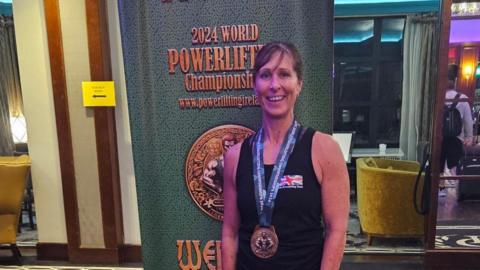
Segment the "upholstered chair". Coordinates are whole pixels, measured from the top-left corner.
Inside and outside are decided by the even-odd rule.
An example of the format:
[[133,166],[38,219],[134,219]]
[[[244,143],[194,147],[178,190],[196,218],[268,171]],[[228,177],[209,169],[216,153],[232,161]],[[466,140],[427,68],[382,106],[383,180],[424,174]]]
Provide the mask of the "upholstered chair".
[[[415,211],[413,201],[415,182],[420,166],[417,162],[396,160],[390,160],[378,158],[360,158],[356,160],[357,178],[357,188],[358,212],[362,231],[368,236],[368,244],[371,245],[372,241],[372,237],[420,237],[424,235],[424,217]],[[419,191],[417,195],[417,201],[419,201],[421,191],[423,188],[423,175],[419,184]]]
[[0,157],[0,244],[9,244],[13,254],[16,259],[19,260],[21,256],[16,244],[16,236],[22,202],[24,195],[27,173],[29,172],[30,164],[30,158],[25,155],[17,157]]

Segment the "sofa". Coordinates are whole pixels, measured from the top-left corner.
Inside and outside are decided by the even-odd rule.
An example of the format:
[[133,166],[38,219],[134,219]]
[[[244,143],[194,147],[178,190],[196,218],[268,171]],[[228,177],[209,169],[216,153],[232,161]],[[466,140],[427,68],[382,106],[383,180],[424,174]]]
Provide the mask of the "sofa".
[[[368,238],[368,244],[371,245],[373,237],[422,237],[424,234],[424,217],[415,211],[413,203],[413,198],[415,182],[420,166],[417,162],[376,158],[360,158],[356,160],[357,180],[357,192],[358,212],[361,228]],[[420,202],[420,195],[423,188],[423,175],[419,184],[419,192],[417,192],[417,202]]]
[[19,261],[21,256],[16,244],[16,236],[18,228],[19,218],[22,203],[24,195],[27,175],[29,173],[30,163],[30,158],[26,155],[16,157],[0,157],[0,245],[9,244],[15,258]]

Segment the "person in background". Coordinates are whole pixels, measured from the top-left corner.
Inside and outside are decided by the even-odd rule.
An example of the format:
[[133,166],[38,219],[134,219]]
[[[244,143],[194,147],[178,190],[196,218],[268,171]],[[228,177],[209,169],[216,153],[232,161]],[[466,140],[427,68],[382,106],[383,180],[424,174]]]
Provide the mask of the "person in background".
[[[460,160],[464,154],[464,146],[472,145],[473,139],[473,126],[472,111],[468,101],[468,96],[457,91],[456,86],[458,71],[458,66],[454,65],[449,65],[448,70],[448,87],[445,94],[445,105],[450,106],[454,101],[458,94],[460,94],[458,97],[459,100],[456,106],[456,108],[460,113],[462,121],[462,132],[456,137],[449,137],[443,138],[441,157],[441,168],[444,168],[443,175],[446,176],[453,176],[457,174],[456,170]],[[445,196],[446,192],[443,188],[453,186],[453,181],[446,181],[440,184],[441,191],[440,195]]]

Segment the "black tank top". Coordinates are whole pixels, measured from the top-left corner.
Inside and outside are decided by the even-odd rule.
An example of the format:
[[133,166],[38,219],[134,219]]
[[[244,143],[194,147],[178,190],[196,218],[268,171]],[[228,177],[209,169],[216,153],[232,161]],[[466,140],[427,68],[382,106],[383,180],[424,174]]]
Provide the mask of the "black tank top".
[[[240,215],[239,240],[236,264],[238,270],[272,269],[291,270],[295,269],[310,270],[319,270],[321,261],[324,235],[322,218],[321,197],[320,186],[315,175],[311,159],[311,149],[314,130],[309,128],[301,130],[293,151],[288,160],[284,173],[284,177],[275,201],[275,207],[273,213],[272,222],[279,239],[279,247],[277,253],[269,259],[262,259],[255,256],[250,248],[250,238],[258,221],[254,192],[252,156],[252,139],[246,139],[242,144],[236,176],[237,198],[237,203]],[[265,181],[267,186],[273,169],[273,165],[265,165]],[[285,181],[287,178],[295,181]],[[296,182],[293,185],[287,182]]]

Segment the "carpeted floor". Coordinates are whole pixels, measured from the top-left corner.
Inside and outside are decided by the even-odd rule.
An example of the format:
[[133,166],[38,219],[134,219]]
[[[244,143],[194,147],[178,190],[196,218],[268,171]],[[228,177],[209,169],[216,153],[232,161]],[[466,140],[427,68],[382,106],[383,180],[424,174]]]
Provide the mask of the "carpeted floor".
[[38,234],[36,229],[32,229],[29,227],[22,227],[21,233],[17,234],[17,245],[21,247],[22,246],[36,246],[36,245],[38,241]]
[[28,217],[28,213],[24,212],[22,212],[22,219],[20,219],[24,222],[20,225],[20,233],[17,233],[17,245],[20,246],[36,246],[36,245],[38,241],[38,233],[36,227],[36,219],[35,214],[34,212],[33,219],[34,228],[33,230],[28,222],[29,221]]
[[458,220],[454,221],[445,221],[439,222],[439,225],[437,225],[436,238],[435,244],[436,248],[470,248],[476,248],[480,249],[480,226],[479,222],[464,220]]
[[476,200],[458,200],[459,193],[458,188],[458,181],[450,180],[445,181],[450,186],[445,189],[444,196],[438,197],[438,202],[436,240],[435,244],[437,248],[445,249],[450,248],[480,248],[480,201]]

